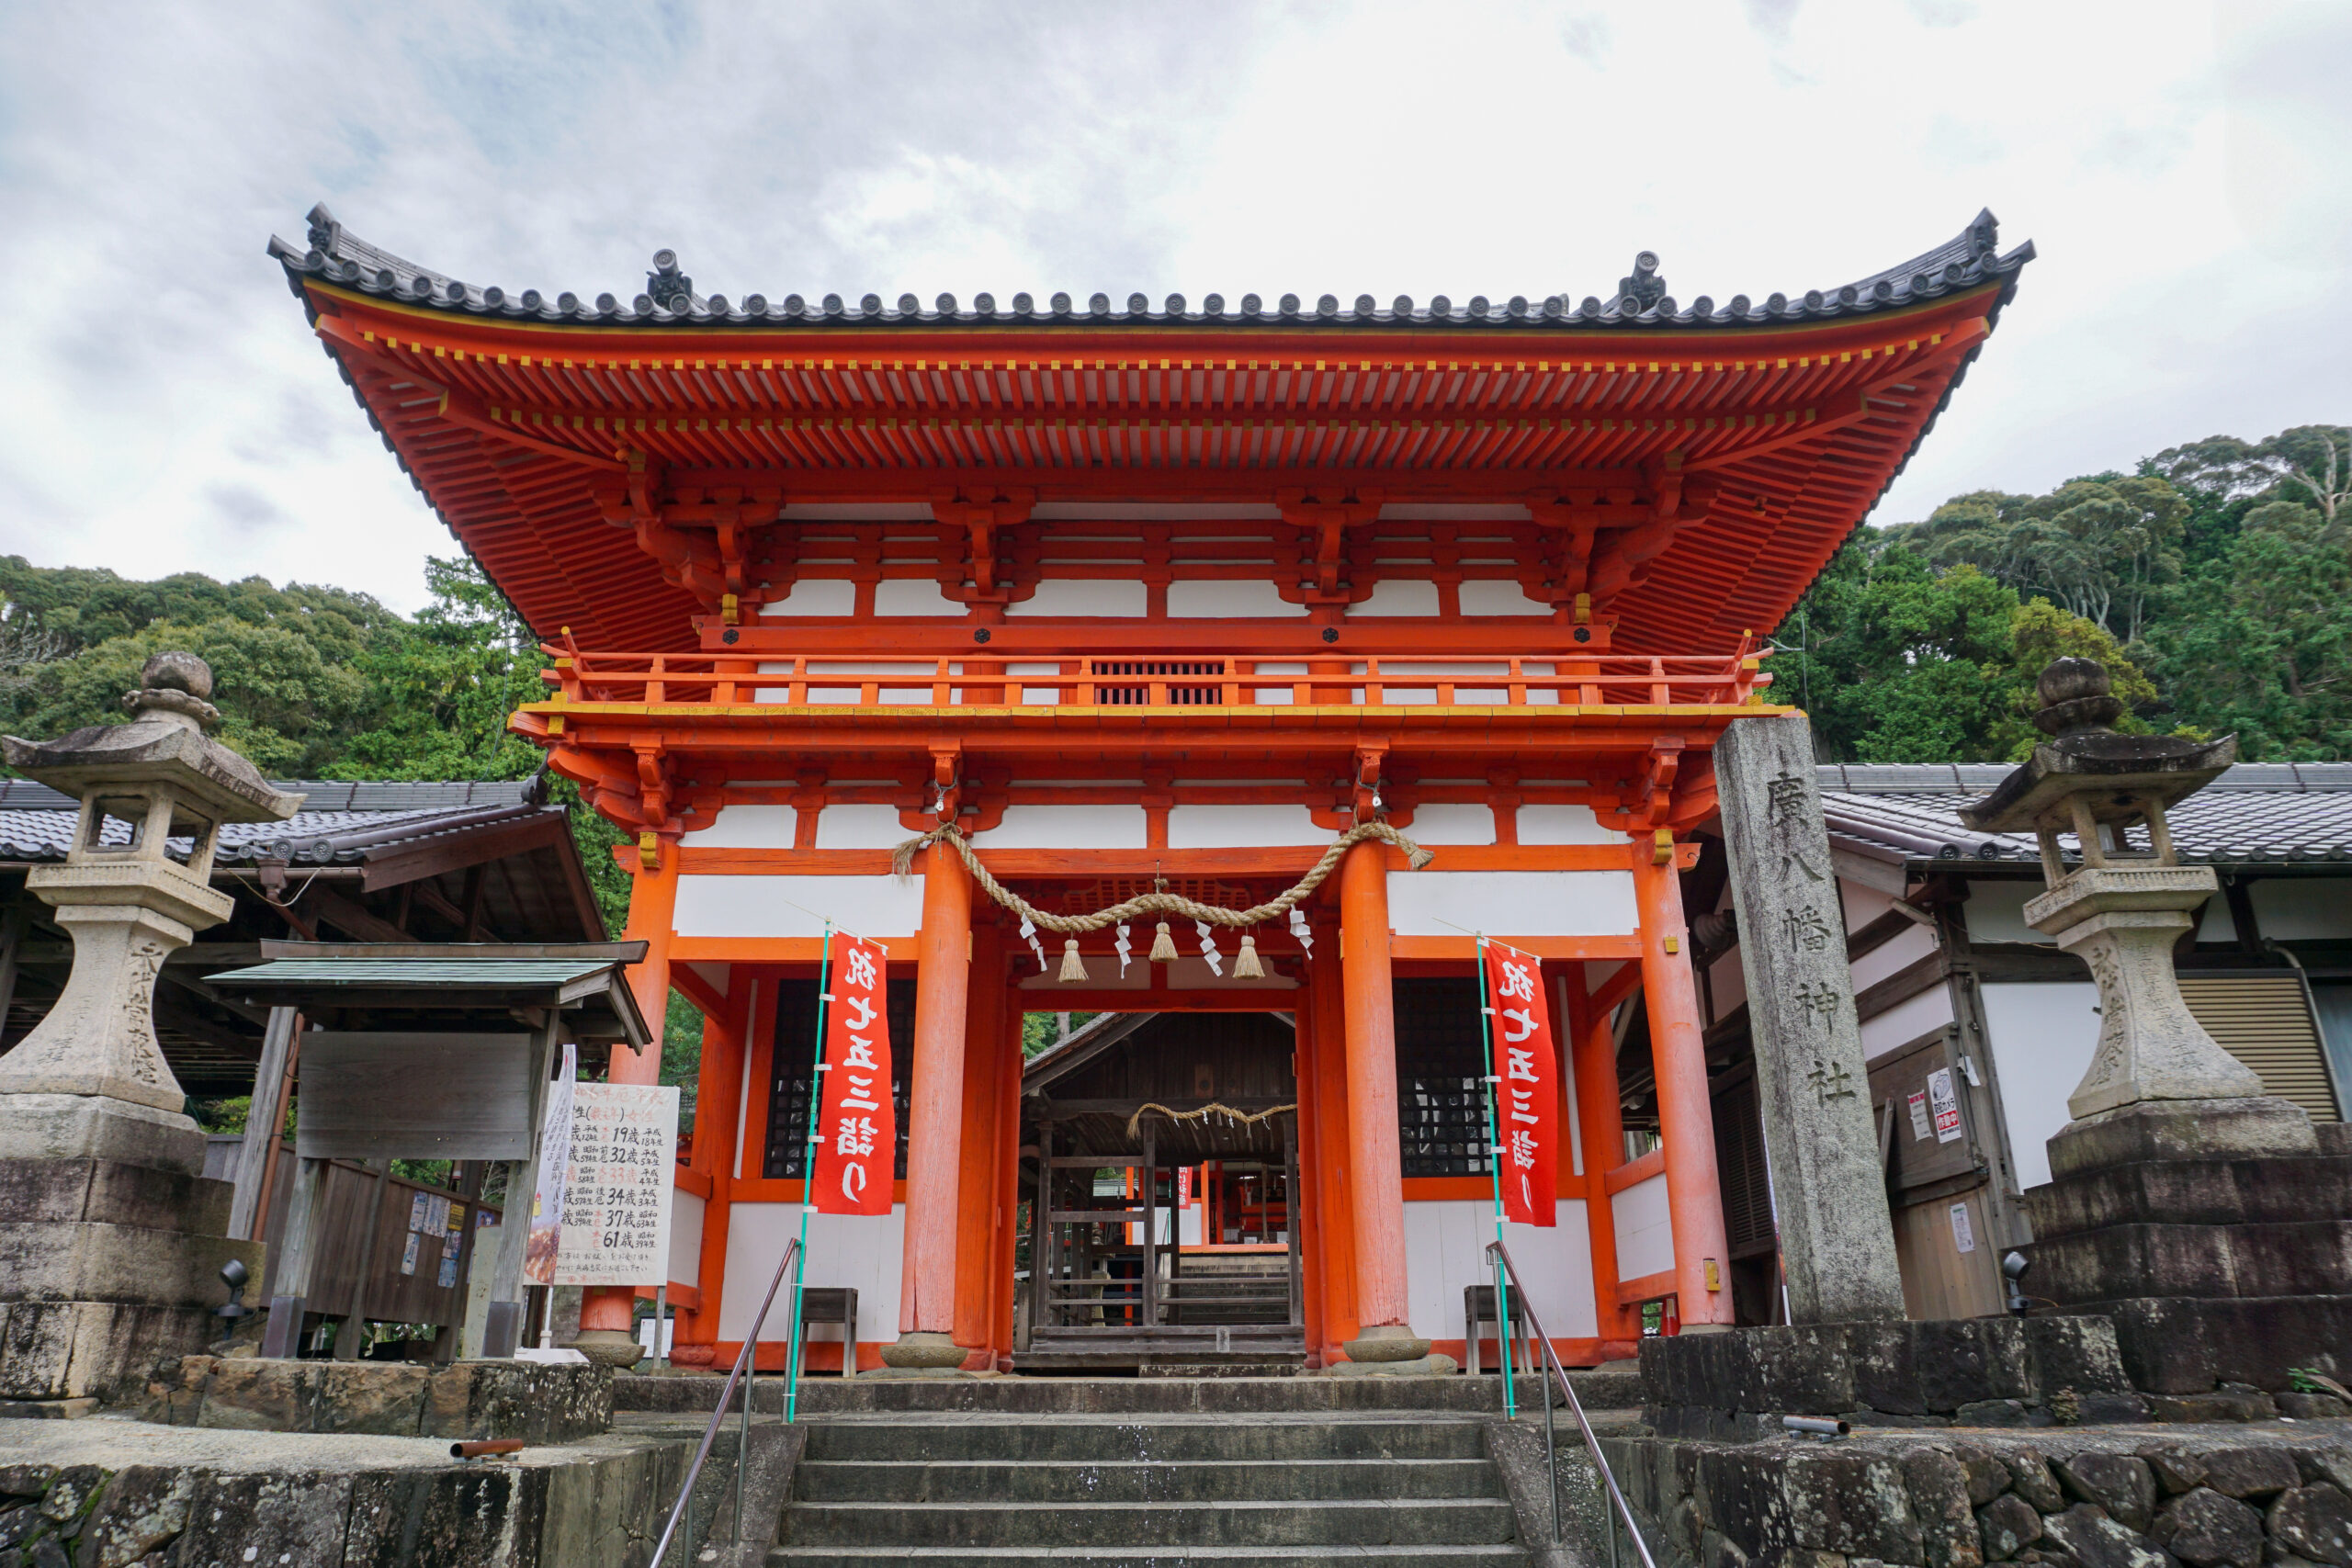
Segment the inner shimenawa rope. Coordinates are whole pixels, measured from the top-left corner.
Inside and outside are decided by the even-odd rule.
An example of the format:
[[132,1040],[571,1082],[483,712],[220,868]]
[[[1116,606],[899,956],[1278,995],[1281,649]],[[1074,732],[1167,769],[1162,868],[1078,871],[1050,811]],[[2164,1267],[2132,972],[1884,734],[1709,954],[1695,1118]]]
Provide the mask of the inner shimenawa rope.
[[1268,1121],[1277,1116],[1296,1112],[1296,1103],[1276,1106],[1256,1113],[1243,1112],[1216,1101],[1190,1111],[1178,1111],[1155,1101],[1143,1104],[1131,1118],[1126,1129],[1129,1139],[1138,1136],[1141,1120],[1147,1112],[1158,1111],[1174,1121],[1203,1121],[1214,1114],[1224,1115],[1236,1124],[1249,1126]]

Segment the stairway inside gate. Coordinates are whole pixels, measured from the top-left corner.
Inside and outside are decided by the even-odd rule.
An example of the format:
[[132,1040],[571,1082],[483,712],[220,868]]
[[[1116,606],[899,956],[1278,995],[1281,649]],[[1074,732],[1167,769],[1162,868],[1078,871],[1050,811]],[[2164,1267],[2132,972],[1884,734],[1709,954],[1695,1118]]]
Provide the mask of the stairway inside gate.
[[1279,1410],[1224,1415],[1124,1413],[1028,1415],[940,1411],[846,1416],[813,1419],[769,1568],[840,1568],[895,1562],[948,1568],[1046,1561],[1116,1568],[1193,1561],[1256,1568],[1304,1568],[1334,1561],[1513,1565],[1530,1562],[1477,1416],[1430,1410]]

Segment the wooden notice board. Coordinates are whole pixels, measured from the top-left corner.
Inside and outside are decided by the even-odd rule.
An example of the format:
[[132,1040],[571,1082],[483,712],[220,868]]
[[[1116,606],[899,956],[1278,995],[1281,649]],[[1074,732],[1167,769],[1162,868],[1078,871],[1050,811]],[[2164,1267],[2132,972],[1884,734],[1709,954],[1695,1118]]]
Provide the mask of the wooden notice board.
[[312,1032],[301,1041],[297,1149],[302,1158],[525,1160],[531,1155],[533,1137],[528,1034]]

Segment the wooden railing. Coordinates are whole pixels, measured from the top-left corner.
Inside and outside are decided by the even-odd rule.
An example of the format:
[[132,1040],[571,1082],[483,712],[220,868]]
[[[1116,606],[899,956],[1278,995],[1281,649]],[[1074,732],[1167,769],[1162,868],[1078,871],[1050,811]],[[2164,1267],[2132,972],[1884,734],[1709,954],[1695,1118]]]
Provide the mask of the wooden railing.
[[1121,655],[1114,657],[958,654],[951,658],[858,660],[837,654],[757,657],[707,653],[614,654],[548,645],[553,666],[541,673],[565,703],[730,706],[744,705],[963,707],[1245,707],[1256,705],[1455,706],[1645,706],[1747,705],[1772,681],[1754,653],[1673,656],[1603,654],[1528,658]]

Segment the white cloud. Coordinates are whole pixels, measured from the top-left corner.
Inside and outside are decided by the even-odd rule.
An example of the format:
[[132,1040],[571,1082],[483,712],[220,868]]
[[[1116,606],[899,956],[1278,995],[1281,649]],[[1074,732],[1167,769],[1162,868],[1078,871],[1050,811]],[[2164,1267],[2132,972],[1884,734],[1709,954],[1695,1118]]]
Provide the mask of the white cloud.
[[1657,249],[1677,295],[1792,292],[1867,274],[1948,237],[1984,205],[2041,250],[2007,319],[1883,514],[1907,518],[1960,489],[2034,489],[2202,434],[2346,417],[2352,168],[2342,158],[2352,28],[2335,6],[2149,0],[2130,12],[2070,0],[1698,0],[1680,7],[1529,0],[1145,7],[813,3],[787,8],[696,4],[278,5],[7,8],[0,20],[0,257],[13,294],[0,340],[0,550],[147,576],[182,569],[344,583],[413,607],[424,553],[452,548],[321,355],[261,243],[323,197],[356,232],[453,276],[519,288],[636,291],[652,249],[674,244],[701,288],[729,294],[1070,293],[1609,294],[1637,248]]

